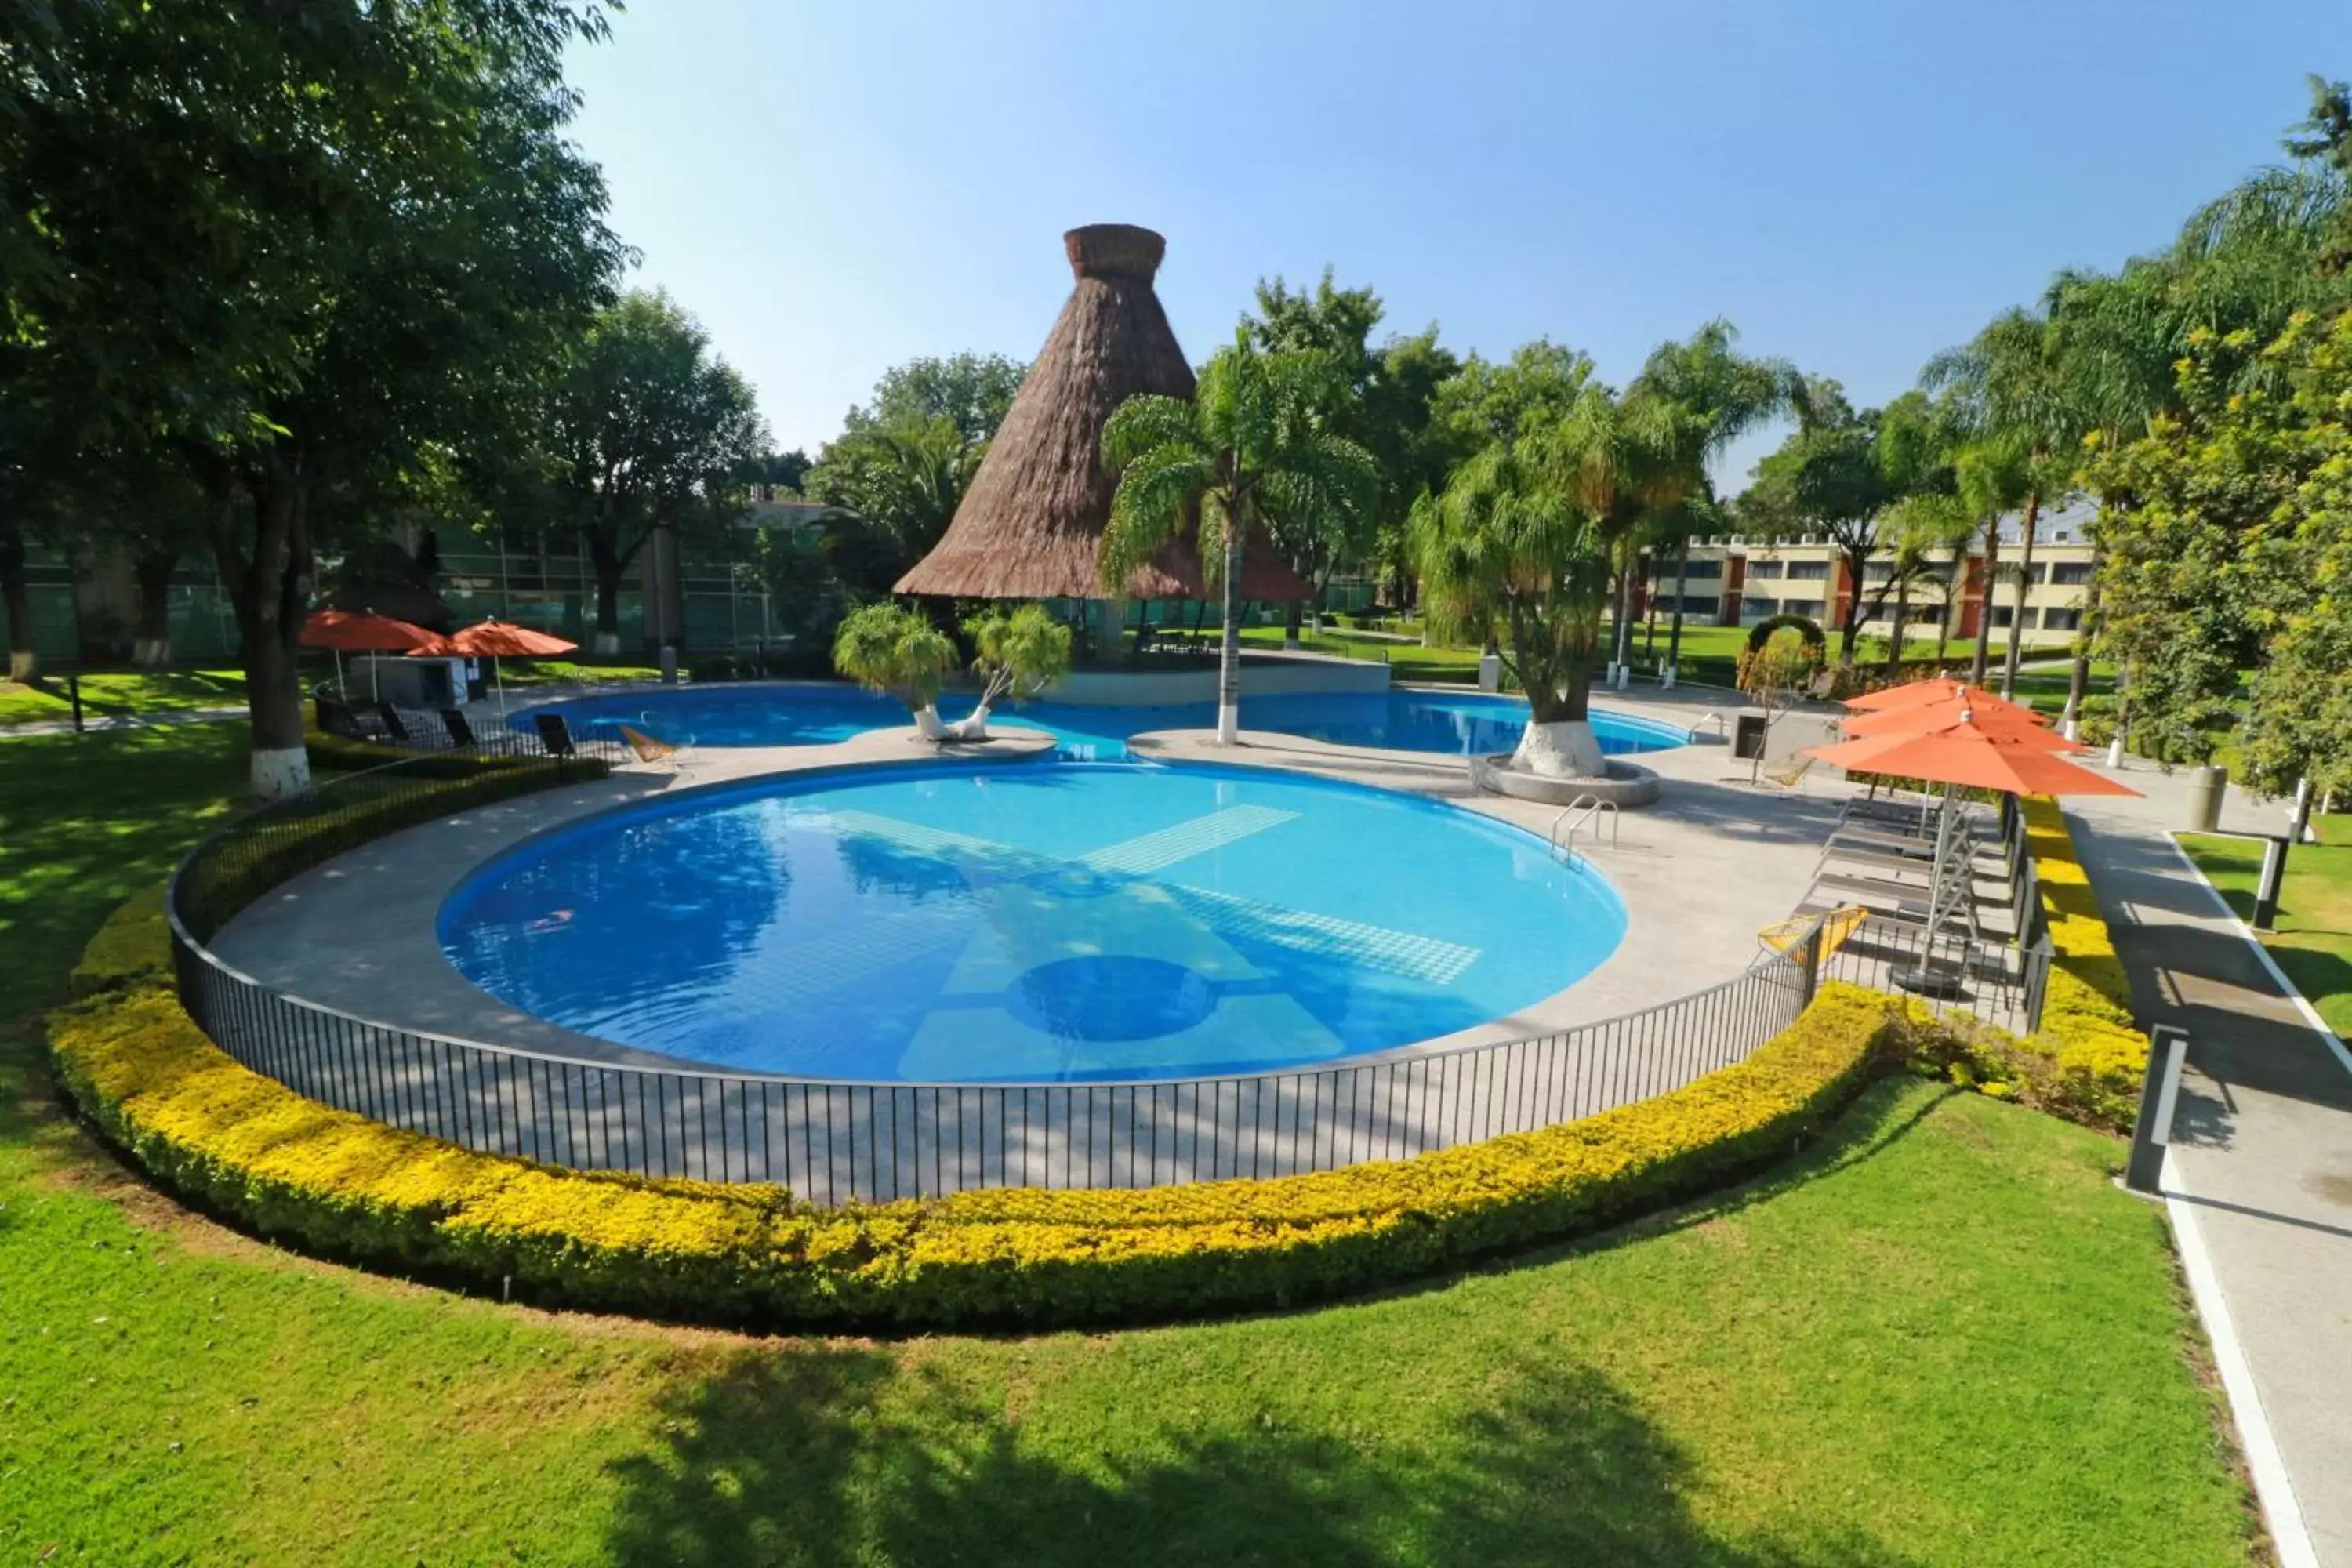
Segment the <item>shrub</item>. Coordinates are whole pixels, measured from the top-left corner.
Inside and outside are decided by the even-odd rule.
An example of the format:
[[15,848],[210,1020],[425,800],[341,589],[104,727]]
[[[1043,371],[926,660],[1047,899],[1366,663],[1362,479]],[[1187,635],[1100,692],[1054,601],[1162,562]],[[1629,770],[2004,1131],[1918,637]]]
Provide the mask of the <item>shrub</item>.
[[335,735],[312,728],[306,730],[305,743],[309,760],[314,768],[343,772],[369,770],[396,763],[407,763],[410,777],[466,778],[488,771],[515,766],[542,760],[530,755],[480,755],[466,750],[430,751],[387,742]]
[[1803,1017],[1746,1060],[1664,1096],[1581,1121],[1402,1161],[1267,1181],[1226,1181],[1139,1191],[988,1190],[927,1201],[816,1210],[770,1186],[726,1186],[555,1169],[466,1150],[322,1106],[235,1063],[203,1037],[169,991],[168,950],[152,916],[128,907],[98,940],[109,960],[84,966],[96,991],[52,1016],[49,1040],[61,1079],[94,1124],[165,1185],[253,1229],[319,1252],[575,1305],[748,1325],[1045,1323],[1150,1320],[1305,1301],[1424,1273],[1499,1250],[1583,1233],[1758,1169],[1821,1126],[1886,1057],[1895,1005],[1855,988],[1827,984]]

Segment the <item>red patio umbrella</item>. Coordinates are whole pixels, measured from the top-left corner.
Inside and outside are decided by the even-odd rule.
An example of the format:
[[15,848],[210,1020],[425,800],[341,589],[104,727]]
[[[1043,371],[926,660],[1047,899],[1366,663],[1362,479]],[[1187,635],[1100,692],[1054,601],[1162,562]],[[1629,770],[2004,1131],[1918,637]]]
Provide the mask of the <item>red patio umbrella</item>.
[[[331,649],[335,652],[339,689],[343,683],[341,657],[343,652],[414,652],[440,640],[436,633],[405,621],[371,612],[352,612],[336,609],[315,610],[306,619],[299,640],[302,647]],[[372,688],[375,670],[371,666]]]
[[446,637],[434,638],[427,646],[413,650],[423,657],[490,658],[493,661],[494,679],[500,715],[504,714],[502,676],[498,661],[503,657],[545,657],[575,651],[577,643],[492,618],[466,627]]

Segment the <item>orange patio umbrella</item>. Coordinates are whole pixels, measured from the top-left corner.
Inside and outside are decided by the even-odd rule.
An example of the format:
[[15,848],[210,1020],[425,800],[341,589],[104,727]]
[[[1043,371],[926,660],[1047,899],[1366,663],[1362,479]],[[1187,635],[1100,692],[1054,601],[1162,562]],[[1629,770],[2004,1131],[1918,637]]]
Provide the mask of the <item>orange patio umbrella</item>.
[[[335,653],[338,689],[343,685],[342,652],[414,652],[439,641],[437,634],[405,621],[371,612],[352,612],[331,608],[314,611],[306,618],[299,640],[302,647],[331,649]],[[371,666],[373,690],[375,672]]]
[[[1871,736],[1809,749],[1804,754],[1849,770],[1941,784],[1945,786],[1930,883],[1927,930],[1931,942],[1947,917],[1947,902],[1954,890],[1965,900],[1969,887],[1965,872],[1956,884],[1950,874],[1953,790],[1961,787],[1984,788],[2016,795],[2134,796],[2139,793],[2114,779],[2070,762],[2047,742],[2056,738],[2021,726],[1996,731],[1964,717],[1933,731]],[[1924,959],[1907,976],[1896,974],[1897,983],[1924,993],[1939,994],[1960,984],[1957,973],[1940,973]]]
[[424,657],[490,658],[493,663],[494,679],[500,716],[504,715],[502,676],[499,661],[503,657],[545,657],[575,651],[577,644],[554,636],[490,618],[461,629],[414,651]]
[[1952,679],[1933,677],[1843,700],[1847,711],[1874,713],[1955,701],[1964,702],[1979,712],[2009,711],[2030,717],[2036,724],[2047,724],[2048,721],[2030,708],[2005,699],[1984,688]]
[[1880,710],[1850,717],[1842,722],[1844,736],[1849,739],[1937,733],[1966,726],[2028,746],[2051,752],[2081,752],[2091,749],[2048,730],[2040,716],[1996,700],[1993,707],[1984,709],[1967,700],[1942,700]]
[[1965,721],[1924,733],[1874,735],[1813,748],[1803,753],[1848,770],[1942,784],[1948,788],[1974,787],[2021,795],[2136,796],[2140,793],[2105,774],[2080,766],[2057,753],[2070,743],[2049,744],[2058,738],[2019,731],[2002,732]]

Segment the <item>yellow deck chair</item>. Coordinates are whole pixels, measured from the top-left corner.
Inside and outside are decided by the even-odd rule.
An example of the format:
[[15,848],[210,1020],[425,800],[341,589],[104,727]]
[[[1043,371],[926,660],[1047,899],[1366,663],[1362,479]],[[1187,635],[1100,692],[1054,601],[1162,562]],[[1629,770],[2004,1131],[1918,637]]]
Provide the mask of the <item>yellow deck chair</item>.
[[617,731],[640,763],[651,765],[667,765],[674,773],[686,773],[686,747],[664,742],[628,725],[618,725]]
[[1826,959],[1846,942],[1869,919],[1871,910],[1861,906],[1842,906],[1817,916],[1801,916],[1769,925],[1758,931],[1758,939],[1768,952],[1785,952],[1796,946],[1818,921],[1822,928],[1821,959]]

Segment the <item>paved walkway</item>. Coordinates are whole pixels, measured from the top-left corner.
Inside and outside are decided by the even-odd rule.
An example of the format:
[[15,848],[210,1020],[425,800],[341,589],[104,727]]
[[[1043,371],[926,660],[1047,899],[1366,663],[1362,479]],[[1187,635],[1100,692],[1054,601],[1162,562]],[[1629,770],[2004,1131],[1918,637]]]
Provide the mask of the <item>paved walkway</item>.
[[[246,719],[248,710],[243,706],[155,711],[141,713],[102,713],[86,705],[82,730],[87,732],[96,732]],[[0,725],[0,740],[19,737],[71,733],[76,730],[70,719],[57,721],[37,721]]]
[[[2168,838],[2186,781],[2142,769],[2133,775],[2149,800],[2069,804],[2066,812],[2127,971],[2142,1023],[2185,1027],[2191,1043],[2164,1185],[2185,1267],[2208,1325],[2283,1564],[2352,1565],[2352,1063],[2304,1017],[2233,920]],[[2270,832],[2284,826],[2277,805],[2258,805],[2233,792],[2223,826]]]

